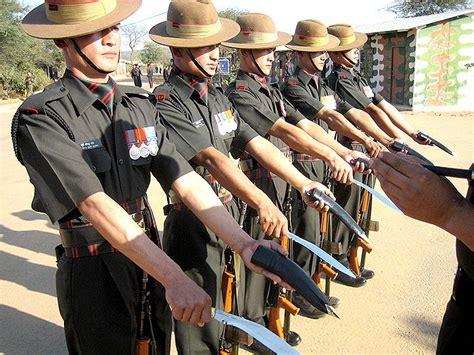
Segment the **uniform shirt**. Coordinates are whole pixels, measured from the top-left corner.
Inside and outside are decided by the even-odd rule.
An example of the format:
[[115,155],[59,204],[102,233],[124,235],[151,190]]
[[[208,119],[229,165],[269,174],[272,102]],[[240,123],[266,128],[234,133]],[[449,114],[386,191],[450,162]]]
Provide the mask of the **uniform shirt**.
[[[474,282],[474,251],[470,250],[464,243],[457,239],[456,242],[456,253],[458,261],[459,266],[464,270],[471,280]],[[469,183],[469,187],[468,192],[466,197],[469,202],[474,205],[474,181],[470,179]],[[474,164],[471,164],[470,170],[474,168]]]
[[[281,140],[268,134],[269,131],[277,121],[282,118],[295,125],[305,117],[292,106],[289,102],[285,100],[277,85],[273,84],[265,87],[245,72],[239,71],[237,76],[237,80],[230,85],[226,91],[226,94],[244,120],[263,137],[267,139],[289,157],[290,155],[289,147]],[[286,182],[279,178],[266,172],[254,158],[252,162],[253,169],[261,169],[263,173],[251,178],[257,186],[268,194],[268,186],[263,180],[271,176],[277,194],[276,198],[280,204],[282,204],[286,188]],[[268,196],[275,202],[275,196]]]
[[[240,157],[249,141],[258,136],[258,135],[250,126],[240,119],[239,114],[234,109],[225,95],[212,85],[208,85],[207,98],[207,104],[200,94],[181,77],[173,71],[167,82],[155,90],[156,106],[163,118],[163,123],[167,129],[171,140],[176,144],[177,149],[186,160],[190,161],[200,152],[209,147],[213,147],[226,155],[232,154],[234,158]],[[194,166],[197,172],[209,181],[209,175],[202,167]]]
[[289,79],[283,89],[282,92],[286,99],[300,112],[309,120],[314,121],[328,132],[328,124],[320,119],[314,119],[322,108],[326,106],[329,109],[335,110],[343,114],[347,113],[352,107],[351,105],[341,99],[328,85],[327,81],[317,76],[311,75],[298,66],[294,76]]
[[[166,137],[166,131],[159,121],[157,111],[149,101],[147,92],[136,87],[116,85],[113,115],[112,117],[106,107],[82,82],[66,71],[64,78],[46,88],[44,92],[24,102],[20,108],[19,122],[17,137],[19,153],[35,188],[32,206],[34,210],[46,213],[53,222],[79,215],[77,205],[92,194],[99,192],[104,192],[119,204],[136,199],[144,195],[149,185],[151,171],[166,192],[176,179],[193,170],[176,151],[175,147]],[[139,150],[147,144],[152,147],[153,141],[156,148],[155,155],[150,154],[132,158],[130,152],[133,145]],[[67,132],[66,125],[74,137],[74,141]]]
[[383,97],[378,94],[374,94],[366,79],[361,76],[356,70],[352,69],[352,70],[339,66],[334,66],[333,72],[328,77],[329,86],[345,101],[353,107],[363,110],[372,102],[376,105],[382,101]]

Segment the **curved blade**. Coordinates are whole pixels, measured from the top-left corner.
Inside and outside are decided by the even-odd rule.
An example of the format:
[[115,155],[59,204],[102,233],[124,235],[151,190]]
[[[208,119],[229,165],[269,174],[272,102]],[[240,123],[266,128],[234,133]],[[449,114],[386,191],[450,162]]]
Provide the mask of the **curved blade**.
[[448,148],[443,144],[437,140],[422,132],[419,132],[417,135],[419,139],[428,140],[429,140],[433,143],[432,144],[436,146],[447,153],[453,156],[454,156],[454,153]]
[[315,189],[310,191],[306,192],[308,198],[314,201],[321,201],[328,206],[329,210],[336,216],[356,235],[370,245],[370,242],[365,233],[362,229],[353,219],[347,211],[335,201],[328,196],[321,192],[320,190]]
[[389,146],[389,147],[395,151],[399,152],[403,152],[408,155],[410,155],[422,160],[431,165],[434,165],[431,161],[415,150],[407,145],[401,142],[396,141]]
[[337,270],[345,274],[350,277],[355,279],[356,277],[351,270],[346,267],[326,252],[314,244],[309,242],[294,234],[288,231],[288,237],[294,241],[308,249],[327,263],[332,266]]
[[398,212],[402,211],[390,200],[374,189],[361,182],[354,179],[353,178],[353,183],[360,187],[365,189],[366,190],[386,205],[391,208]]
[[269,349],[277,354],[300,354],[298,352],[282,339],[272,332],[259,324],[214,308],[212,310],[212,317],[219,322],[233,326],[242,330],[256,339]]

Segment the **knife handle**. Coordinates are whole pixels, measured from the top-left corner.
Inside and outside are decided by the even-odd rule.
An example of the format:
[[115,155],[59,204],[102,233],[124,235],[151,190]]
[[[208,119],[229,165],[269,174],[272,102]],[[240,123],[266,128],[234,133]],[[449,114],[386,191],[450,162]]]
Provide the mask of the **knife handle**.
[[361,158],[355,158],[357,159],[352,159],[350,162],[351,165],[354,166],[359,162],[359,163],[364,164],[364,169],[362,173],[364,173],[370,170],[369,163],[369,161],[365,159]]

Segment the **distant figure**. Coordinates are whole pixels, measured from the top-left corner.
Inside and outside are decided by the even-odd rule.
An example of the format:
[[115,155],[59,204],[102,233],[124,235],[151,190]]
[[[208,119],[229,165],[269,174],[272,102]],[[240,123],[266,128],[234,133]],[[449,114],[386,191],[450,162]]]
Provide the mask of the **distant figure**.
[[134,82],[134,85],[138,87],[142,87],[142,83],[141,76],[142,74],[138,64],[134,64],[134,67],[132,68],[131,75]]
[[59,81],[59,77],[58,68],[56,66],[52,66],[54,67],[51,67],[51,79],[56,82],[58,79]]
[[287,56],[287,60],[284,66],[285,71],[284,74],[285,78],[291,77],[294,73],[296,68],[296,66],[292,57],[290,53],[288,53]]
[[163,70],[163,80],[166,81],[168,80],[170,71],[170,67],[166,66],[165,66]]
[[34,77],[32,73],[30,72],[28,72],[25,80],[26,92],[26,96],[28,97],[34,94]]
[[154,69],[151,63],[147,65],[147,77],[150,89],[154,88],[153,87],[153,81]]

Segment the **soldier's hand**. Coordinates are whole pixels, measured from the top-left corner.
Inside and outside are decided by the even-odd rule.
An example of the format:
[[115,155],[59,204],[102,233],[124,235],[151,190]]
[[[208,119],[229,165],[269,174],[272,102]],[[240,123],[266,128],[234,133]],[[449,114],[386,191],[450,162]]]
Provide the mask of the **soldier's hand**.
[[352,167],[338,155],[335,155],[334,158],[330,159],[328,162],[332,173],[332,177],[338,182],[346,184],[351,184],[353,179],[353,174]]
[[172,311],[172,315],[176,320],[196,325],[202,326],[211,319],[211,311],[212,301],[210,296],[192,280],[183,273],[182,277],[166,286],[166,299]]
[[268,278],[278,283],[282,286],[288,289],[292,289],[290,285],[285,282],[278,276],[272,273],[267,270],[252,263],[251,259],[257,248],[261,245],[274,250],[286,256],[288,255],[287,251],[280,245],[273,241],[268,240],[264,240],[258,241],[252,239],[246,242],[246,243],[238,252],[246,266],[251,270],[258,273],[263,275]]
[[264,204],[257,209],[257,214],[258,212],[260,226],[262,230],[265,234],[274,238],[280,238],[288,233],[288,222],[286,218],[282,212],[270,201],[270,202]]
[[373,140],[372,138],[368,137],[364,142],[363,144],[364,146],[367,150],[371,158],[372,157],[377,157],[380,152],[386,149],[383,145]]
[[307,195],[306,192],[314,189],[321,191],[332,199],[335,200],[335,198],[331,191],[325,186],[323,184],[316,182],[312,181],[312,182],[304,187],[300,193],[302,194],[304,202],[309,206],[316,209],[318,212],[325,211],[327,212],[329,210],[328,206],[325,205],[323,201],[311,201]]
[[[368,162],[370,158],[365,154],[361,152],[355,151],[350,151],[350,152],[344,155],[344,160],[348,162],[348,163],[352,163],[350,162],[359,158],[367,162]],[[371,172],[368,166],[367,166],[359,161],[357,161],[357,162],[353,167],[354,171],[356,172],[363,173],[367,173],[367,174]],[[369,170],[364,170],[367,168]]]
[[421,139],[417,136],[421,131],[420,130],[416,130],[410,134],[410,137],[416,142],[421,145],[433,145],[433,144],[430,139],[425,139],[427,140]]

